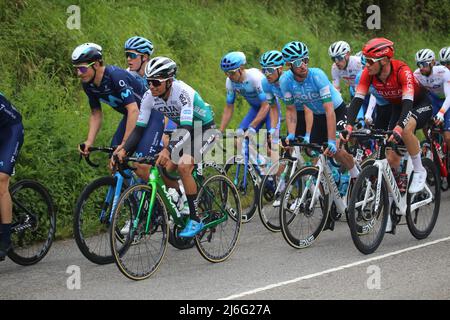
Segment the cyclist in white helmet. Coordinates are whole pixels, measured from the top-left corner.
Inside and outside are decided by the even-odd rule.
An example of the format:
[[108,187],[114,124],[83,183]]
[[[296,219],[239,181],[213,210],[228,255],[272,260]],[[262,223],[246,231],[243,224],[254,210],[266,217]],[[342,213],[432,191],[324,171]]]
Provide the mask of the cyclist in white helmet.
[[450,113],[447,112],[450,106],[450,70],[443,65],[436,65],[435,56],[434,52],[429,49],[420,49],[415,56],[415,60],[418,68],[414,73],[415,78],[428,90],[430,98],[432,102],[434,119],[437,125],[443,124],[444,130],[444,137],[448,146],[450,143]]
[[329,46],[328,53],[333,63],[331,70],[333,86],[340,92],[340,81],[343,80],[349,87],[350,93],[350,97],[353,98],[355,86],[355,79],[357,75],[363,68],[360,57],[350,55],[351,51],[350,45],[344,41],[337,41]]
[[445,47],[441,49],[439,53],[440,59],[440,64],[447,67],[449,70],[450,68],[450,47]]

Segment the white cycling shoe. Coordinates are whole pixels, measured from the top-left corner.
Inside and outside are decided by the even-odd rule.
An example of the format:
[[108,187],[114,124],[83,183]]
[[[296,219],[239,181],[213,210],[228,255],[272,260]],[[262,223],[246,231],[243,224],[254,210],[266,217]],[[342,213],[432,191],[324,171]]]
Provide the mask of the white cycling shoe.
[[425,186],[425,184],[427,176],[427,171],[425,170],[421,171],[414,171],[413,179],[409,188],[409,193],[416,193],[422,190]]

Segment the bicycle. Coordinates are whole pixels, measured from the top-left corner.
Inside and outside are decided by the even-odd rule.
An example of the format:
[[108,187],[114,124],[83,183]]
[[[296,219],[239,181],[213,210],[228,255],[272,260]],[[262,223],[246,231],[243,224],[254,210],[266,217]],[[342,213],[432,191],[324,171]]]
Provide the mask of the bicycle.
[[43,185],[36,181],[30,180],[21,180],[10,186],[10,192],[13,206],[12,210],[13,212],[11,230],[12,249],[8,253],[8,257],[16,263],[25,266],[36,264],[44,258],[50,249],[54,239],[56,231],[56,213],[53,201],[48,191]]
[[448,146],[443,138],[443,130],[441,126],[435,126],[432,119],[429,124],[423,130],[425,137],[425,141],[421,142],[422,148],[422,156],[431,159],[434,163],[439,172],[440,176],[441,184],[441,190],[445,191],[449,189],[450,179],[449,170],[450,172],[450,166]]
[[[243,202],[246,207],[243,213],[243,222],[246,223],[252,220],[258,207],[258,202],[262,180],[265,174],[265,173],[261,166],[266,164],[261,163],[262,156],[256,153],[256,158],[251,156],[249,139],[248,136],[243,139],[242,146],[242,155],[231,156],[225,163],[224,169],[228,177],[230,177],[240,193]],[[264,158],[263,162],[268,162],[270,161]]]
[[[113,215],[110,231],[111,248],[115,262],[121,272],[131,280],[142,280],[148,278],[157,270],[165,255],[168,239],[168,222],[170,216],[179,229],[183,229],[189,219],[189,215],[181,215],[168,192],[161,175],[163,174],[173,180],[178,180],[179,177],[169,175],[165,170],[155,166],[157,157],[148,157],[144,158],[125,158],[124,162],[130,161],[152,165],[148,184],[139,184],[129,187],[121,196]],[[236,246],[241,228],[242,214],[239,193],[230,179],[224,175],[219,174],[202,181],[201,177],[202,163],[193,170],[193,175],[198,187],[198,195],[197,200],[199,216],[205,225],[201,232],[194,237],[196,246],[201,255],[207,260],[214,263],[222,262],[230,257]],[[128,220],[132,220],[128,233],[118,232]]]
[[[423,239],[429,236],[433,229],[439,213],[440,201],[440,181],[434,165],[430,159],[422,158],[422,163],[427,172],[427,178],[425,188],[420,192],[411,194],[407,191],[413,172],[412,164],[405,148],[394,145],[394,151],[400,154],[406,153],[402,161],[402,168],[400,174],[405,178],[403,190],[400,190],[393,172],[385,156],[385,152],[388,145],[386,137],[391,135],[392,131],[376,129],[372,130],[367,129],[357,132],[353,132],[351,136],[369,138],[377,140],[380,150],[374,163],[363,170],[355,183],[349,204],[348,221],[353,241],[358,250],[364,254],[371,254],[378,248],[382,241],[385,233],[389,214],[391,218],[393,230],[400,221],[401,217],[405,215],[408,228],[413,236],[418,239]],[[427,218],[426,209],[431,209],[431,217]],[[392,195],[393,200],[390,204],[388,193]]]

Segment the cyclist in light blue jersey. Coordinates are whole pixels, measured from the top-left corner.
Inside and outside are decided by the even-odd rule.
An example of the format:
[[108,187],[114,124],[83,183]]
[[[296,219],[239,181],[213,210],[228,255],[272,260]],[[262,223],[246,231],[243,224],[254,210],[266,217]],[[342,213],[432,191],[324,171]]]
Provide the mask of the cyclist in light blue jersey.
[[[264,76],[257,68],[245,69],[246,58],[243,52],[230,52],[223,57],[221,61],[221,68],[227,76],[226,82],[227,96],[226,100],[227,104],[222,117],[220,128],[221,132],[224,132],[230,121],[234,110],[234,105],[237,93],[243,96],[250,105],[250,110],[239,125],[238,135],[242,135],[244,131],[249,131],[245,134],[256,134],[265,122],[267,130],[272,129],[269,111],[270,107],[264,91],[262,87],[262,82]],[[279,128],[279,122],[276,127]]]
[[310,141],[321,144],[327,142],[327,148],[324,153],[333,157],[344,165],[344,167],[350,170],[351,178],[356,178],[359,172],[355,165],[353,157],[344,150],[338,148],[336,141],[337,133],[345,128],[346,120],[346,106],[340,94],[333,86],[323,71],[318,68],[308,68],[309,58],[309,52],[307,47],[303,42],[293,41],[288,43],[283,47],[282,54],[290,69],[281,76],[280,83],[283,98],[287,106],[286,117],[286,121],[289,134],[287,138],[287,142],[295,138],[295,131],[297,124],[297,116],[295,104],[303,104],[308,108],[312,110],[314,114],[314,122]]

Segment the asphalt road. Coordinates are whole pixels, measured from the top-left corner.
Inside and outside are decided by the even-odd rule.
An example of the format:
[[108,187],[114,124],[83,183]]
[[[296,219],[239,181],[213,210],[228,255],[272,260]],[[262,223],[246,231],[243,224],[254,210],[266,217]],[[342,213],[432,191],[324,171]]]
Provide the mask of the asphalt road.
[[[148,299],[152,300],[181,299],[244,299],[248,300],[261,299],[450,299],[450,192],[442,194],[441,210],[435,229],[428,239],[419,241],[412,237],[406,225],[398,226],[396,235],[386,234],[382,244],[374,254],[365,257],[354,247],[346,222],[338,222],[334,231],[325,231],[311,247],[301,250],[290,248],[280,233],[271,233],[264,228],[258,217],[243,226],[237,249],[227,262],[212,264],[202,258],[195,247],[189,250],[180,251],[170,246],[159,270],[149,279],[138,282],[129,280],[122,275],[114,264],[103,266],[94,265],[83,257],[73,240],[55,242],[46,258],[36,265],[23,268],[8,259],[0,263],[0,299]],[[80,271],[80,289],[68,289],[68,280],[74,268]]]

